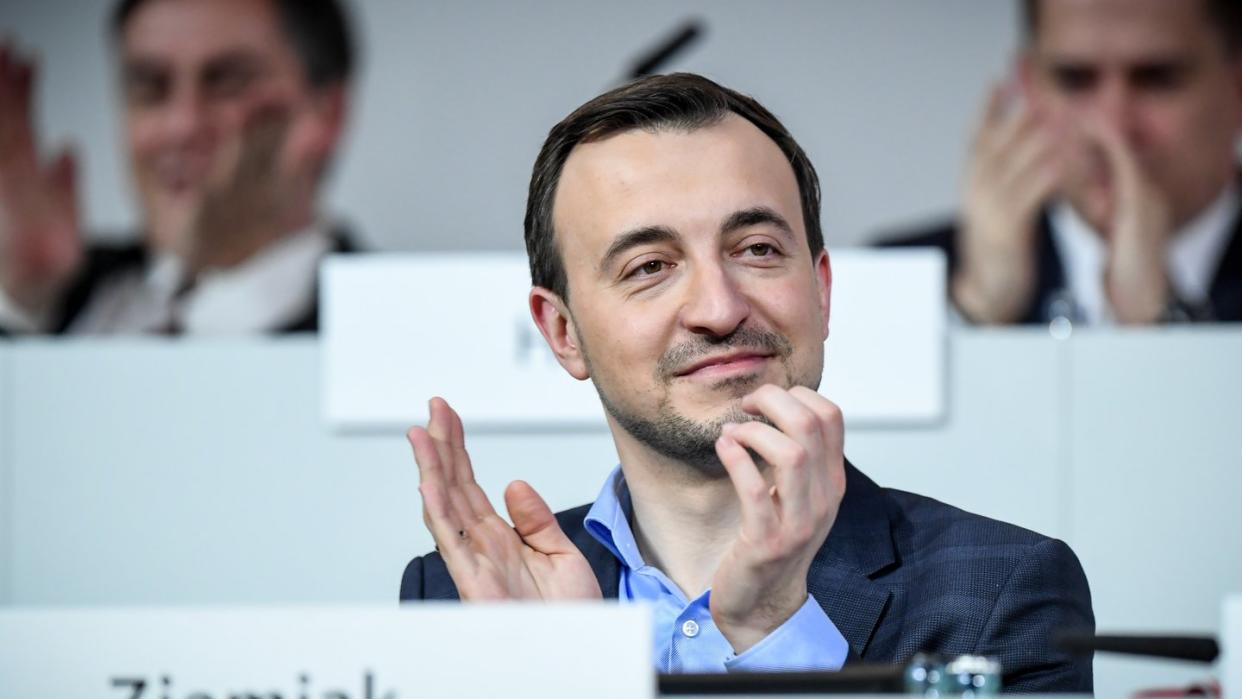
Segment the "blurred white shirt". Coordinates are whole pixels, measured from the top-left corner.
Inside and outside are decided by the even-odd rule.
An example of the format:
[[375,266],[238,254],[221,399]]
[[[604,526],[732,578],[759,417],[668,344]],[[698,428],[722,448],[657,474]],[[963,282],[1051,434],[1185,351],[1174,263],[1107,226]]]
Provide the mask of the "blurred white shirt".
[[[1211,284],[1230,240],[1233,227],[1242,208],[1242,198],[1236,183],[1231,183],[1210,206],[1175,233],[1169,242],[1166,259],[1166,269],[1173,292],[1181,301],[1195,305],[1208,301]],[[1097,233],[1066,202],[1060,202],[1051,207],[1050,220],[1054,242],[1065,272],[1066,284],[1080,317],[1075,320],[1091,325],[1111,325],[1116,321],[1104,286],[1104,277],[1107,260],[1107,242]]]
[[[238,265],[228,269],[206,270],[189,284],[181,261],[173,255],[159,255],[142,268],[118,274],[104,281],[66,331],[70,334],[133,334],[174,332],[201,335],[249,334],[280,329],[297,320],[314,308],[319,261],[333,248],[327,225],[321,223],[279,240]],[[0,293],[0,322],[14,332],[46,331],[46,319],[29,318]]]

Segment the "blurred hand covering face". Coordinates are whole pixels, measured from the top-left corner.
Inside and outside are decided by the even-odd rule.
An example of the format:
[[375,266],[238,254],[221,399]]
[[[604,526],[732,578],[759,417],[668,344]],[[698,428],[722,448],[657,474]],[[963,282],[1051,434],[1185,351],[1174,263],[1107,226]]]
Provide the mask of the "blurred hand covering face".
[[1103,283],[1115,317],[1121,323],[1149,323],[1158,320],[1169,304],[1170,287],[1166,270],[1168,244],[1174,232],[1210,205],[1236,175],[1235,144],[1242,119],[1242,61],[1226,47],[1223,30],[1213,25],[1203,3],[1154,0],[1043,0],[1019,74],[1018,89],[1006,86],[995,88],[974,139],[963,195],[961,263],[952,281],[953,298],[966,315],[980,323],[1016,323],[1030,305],[1035,287],[1035,231],[1040,211],[1055,197],[1064,197],[1095,232],[1107,240],[1108,252]]
[[1161,0],[1044,0],[1040,5],[1039,22],[1022,65],[1024,92],[1031,106],[1053,124],[1068,124],[1066,144],[1074,167],[1064,183],[1064,193],[1093,228],[1108,236],[1116,213],[1120,177],[1100,130],[1114,131],[1130,153],[1141,175],[1169,205],[1171,226],[1180,227],[1209,205],[1236,173],[1235,146],[1242,121],[1242,60],[1226,46],[1223,33],[1200,1],[1168,2]]

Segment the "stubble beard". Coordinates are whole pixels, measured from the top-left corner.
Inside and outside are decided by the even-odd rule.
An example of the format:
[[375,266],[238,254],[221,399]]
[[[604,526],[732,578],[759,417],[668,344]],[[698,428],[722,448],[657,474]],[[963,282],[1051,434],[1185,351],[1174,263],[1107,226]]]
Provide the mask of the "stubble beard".
[[[695,480],[716,480],[729,477],[714,447],[725,424],[755,421],[771,424],[767,418],[750,414],[742,410],[739,399],[762,385],[761,377],[755,374],[725,378],[710,386],[709,390],[728,402],[728,407],[722,414],[707,420],[695,420],[678,411],[673,404],[670,394],[676,370],[697,358],[724,348],[737,348],[771,352],[782,365],[785,388],[801,385],[816,389],[819,382],[818,371],[812,376],[797,376],[790,362],[793,347],[785,337],[772,332],[742,327],[727,337],[716,339],[703,338],[674,347],[658,362],[656,379],[663,390],[653,414],[646,415],[613,399],[594,373],[594,384],[603,406],[621,428],[638,441],[680,467],[678,476]],[[751,456],[762,467],[760,458],[752,452]]]

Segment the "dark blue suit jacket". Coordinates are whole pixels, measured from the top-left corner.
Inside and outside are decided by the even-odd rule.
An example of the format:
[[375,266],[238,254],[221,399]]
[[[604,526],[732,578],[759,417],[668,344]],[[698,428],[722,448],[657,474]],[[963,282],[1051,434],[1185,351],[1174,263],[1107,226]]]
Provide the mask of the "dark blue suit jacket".
[[[918,652],[988,655],[1001,660],[1006,690],[1092,692],[1092,657],[1074,657],[1052,648],[1052,638],[1065,630],[1094,631],[1089,587],[1078,560],[1066,544],[1024,529],[969,513],[922,496],[880,487],[847,462],[847,491],[829,537],[816,556],[808,575],[808,589],[850,644],[852,662],[902,663]],[[583,522],[589,505],[557,514],[560,525],[588,559],[606,597],[616,597],[619,578],[618,560],[586,531]],[[439,554],[433,553],[412,560],[405,569],[400,591],[401,600],[458,599],[458,593]]]

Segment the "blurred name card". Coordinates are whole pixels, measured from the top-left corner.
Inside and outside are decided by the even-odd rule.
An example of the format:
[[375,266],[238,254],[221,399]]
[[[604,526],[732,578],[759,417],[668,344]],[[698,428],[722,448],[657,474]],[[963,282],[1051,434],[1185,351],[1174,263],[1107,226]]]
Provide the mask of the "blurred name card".
[[527,605],[425,604],[401,607],[237,609],[3,609],[0,618],[0,697],[103,697],[121,699],[229,699],[237,696],[270,699],[406,699],[478,697],[653,697],[656,679],[651,665],[649,612],[645,606],[611,604]]
[[1222,685],[1221,697],[1242,697],[1242,593],[1228,595],[1223,603],[1222,638],[1222,661],[1221,665]]
[[[448,398],[469,425],[573,427],[603,426],[602,408],[591,383],[575,381],[560,367],[529,315],[527,296],[531,283],[525,254],[519,253],[335,255],[321,269],[324,411],[329,424],[345,430],[390,430],[426,422],[426,401],[435,394]],[[822,392],[841,406],[848,424],[870,426],[931,424],[943,418],[945,407],[945,261],[940,251],[843,249],[831,252],[833,275],[832,311]],[[629,330],[619,324],[616,331],[620,337]]]

